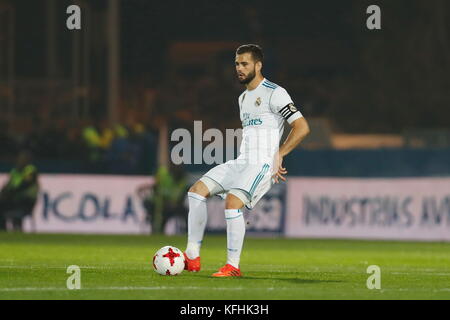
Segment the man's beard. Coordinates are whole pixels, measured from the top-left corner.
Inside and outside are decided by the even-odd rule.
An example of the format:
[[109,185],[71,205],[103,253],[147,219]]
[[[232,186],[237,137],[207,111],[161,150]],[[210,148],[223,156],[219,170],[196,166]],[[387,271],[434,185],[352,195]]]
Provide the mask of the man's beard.
[[255,78],[256,74],[255,69],[254,71],[249,73],[247,77],[241,80],[238,77],[239,82],[242,84],[247,84],[249,83]]

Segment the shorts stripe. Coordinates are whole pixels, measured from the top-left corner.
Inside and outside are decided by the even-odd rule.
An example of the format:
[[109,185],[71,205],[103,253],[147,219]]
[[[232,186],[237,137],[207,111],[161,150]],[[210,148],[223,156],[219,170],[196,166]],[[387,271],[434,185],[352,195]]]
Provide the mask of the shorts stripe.
[[261,176],[260,176],[256,184],[253,188],[253,190],[251,190],[251,194],[253,197],[253,194],[257,187],[264,177],[265,173],[266,175],[267,169],[267,167],[265,171]]
[[258,185],[261,181],[266,173],[267,173],[269,166],[268,164],[265,164],[253,183],[249,193],[250,193],[251,196],[253,196],[253,193],[256,189]]

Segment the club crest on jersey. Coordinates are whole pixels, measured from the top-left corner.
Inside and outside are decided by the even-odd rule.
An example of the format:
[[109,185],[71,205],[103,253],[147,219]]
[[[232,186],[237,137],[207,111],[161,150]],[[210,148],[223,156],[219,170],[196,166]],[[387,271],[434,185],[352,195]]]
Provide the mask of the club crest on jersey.
[[255,102],[255,106],[260,106],[261,104],[261,99],[262,98],[258,97]]
[[292,102],[290,105],[289,103],[289,110],[292,112],[296,112],[297,110],[297,109]]

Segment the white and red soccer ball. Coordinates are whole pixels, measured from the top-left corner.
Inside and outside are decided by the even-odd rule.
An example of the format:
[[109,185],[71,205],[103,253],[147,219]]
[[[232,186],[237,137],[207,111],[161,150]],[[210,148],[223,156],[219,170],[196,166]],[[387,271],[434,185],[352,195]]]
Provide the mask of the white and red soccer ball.
[[172,246],[165,246],[156,252],[153,258],[153,264],[154,270],[158,273],[162,275],[177,275],[181,273],[184,269],[185,265],[185,260],[183,252],[177,248]]

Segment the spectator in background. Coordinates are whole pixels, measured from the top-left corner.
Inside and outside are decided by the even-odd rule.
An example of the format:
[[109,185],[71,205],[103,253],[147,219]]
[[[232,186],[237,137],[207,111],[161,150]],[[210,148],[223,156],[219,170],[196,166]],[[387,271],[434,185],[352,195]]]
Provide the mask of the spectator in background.
[[5,186],[0,190],[0,230],[6,230],[6,220],[11,218],[14,231],[22,231],[22,220],[27,216],[31,215],[37,199],[39,189],[37,168],[31,163],[31,156],[29,152],[23,151],[19,154],[15,168],[11,170],[9,179]]
[[102,157],[101,150],[101,141],[99,129],[92,121],[88,121],[90,122],[82,129],[82,137],[88,149],[88,158],[89,162],[94,163],[100,161]]
[[115,138],[115,131],[111,129],[106,120],[102,119],[103,120],[98,120],[88,121],[89,123],[83,128],[82,133],[82,137],[84,141],[86,147],[88,151],[88,155],[89,171],[96,172],[102,172],[107,169],[105,165],[107,161],[107,154]]
[[181,166],[172,165],[170,169],[165,166],[160,166],[155,175],[155,181],[154,185],[144,185],[139,187],[137,191],[141,199],[147,212],[147,218],[151,225],[153,234],[157,234],[164,233],[165,227],[168,221],[172,218],[185,216],[187,211],[184,202],[186,193],[189,188],[185,172]]

